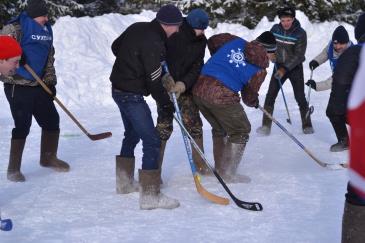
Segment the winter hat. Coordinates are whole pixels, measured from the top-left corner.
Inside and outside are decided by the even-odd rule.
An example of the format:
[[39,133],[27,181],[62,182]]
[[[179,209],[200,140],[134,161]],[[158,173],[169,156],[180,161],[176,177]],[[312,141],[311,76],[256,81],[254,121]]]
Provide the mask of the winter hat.
[[209,23],[209,18],[206,12],[202,9],[198,8],[199,9],[194,9],[188,13],[186,20],[193,29],[198,29],[203,30],[207,28]]
[[273,34],[269,31],[266,31],[256,38],[256,39],[259,43],[263,45],[268,53],[273,53],[275,52],[277,48],[276,44],[276,40]]
[[0,59],[3,60],[18,56],[21,56],[22,52],[22,50],[18,42],[13,38],[9,36],[0,36]]
[[28,0],[28,3],[26,9],[25,9],[29,17],[34,18],[41,16],[44,16],[48,14],[48,9],[44,0]]
[[357,23],[355,27],[355,36],[356,40],[360,41],[359,40],[365,35],[365,13],[363,13],[363,15],[362,13],[358,19]]
[[286,16],[293,17],[291,18],[295,18],[295,9],[292,7],[285,7],[283,8],[278,10],[277,13],[279,18]]
[[183,19],[182,15],[180,11],[176,6],[169,4],[160,8],[160,9],[156,15],[156,18],[159,23],[166,25],[179,25],[181,24]]
[[349,37],[348,33],[345,28],[341,25],[337,27],[333,33],[332,38],[333,43],[338,43],[345,44],[349,42]]

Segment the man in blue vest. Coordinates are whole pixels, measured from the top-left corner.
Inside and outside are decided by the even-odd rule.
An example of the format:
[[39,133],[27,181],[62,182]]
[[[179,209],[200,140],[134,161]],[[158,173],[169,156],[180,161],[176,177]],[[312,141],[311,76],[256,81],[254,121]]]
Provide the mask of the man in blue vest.
[[[271,30],[275,37],[277,42],[276,61],[275,68],[272,75],[265,100],[264,107],[271,115],[273,113],[275,101],[279,91],[280,91],[280,86],[279,82],[284,83],[286,79],[289,79],[292,85],[296,102],[299,106],[302,123],[302,129],[304,134],[310,134],[314,132],[312,125],[310,116],[306,116],[308,109],[308,104],[305,97],[304,90],[304,82],[303,67],[302,63],[304,62],[307,43],[307,36],[305,31],[301,26],[299,21],[295,17],[295,9],[291,7],[286,7],[279,10],[278,13],[280,23],[273,26]],[[272,121],[264,113],[263,117],[262,126],[257,129],[257,132],[263,135],[269,135],[271,131]]]
[[[16,74],[10,77],[0,78],[4,83],[4,88],[14,121],[15,127],[12,131],[12,135],[9,162],[7,174],[8,180],[17,182],[21,182],[25,181],[25,176],[20,171],[22,156],[26,139],[29,133],[33,115],[42,130],[40,162],[41,166],[48,167],[61,172],[67,172],[70,168],[67,163],[57,158],[57,154],[60,130],[59,125],[59,115],[53,102],[53,98],[43,90],[29,72],[28,73],[22,65],[16,70]],[[57,80],[55,73],[54,62],[54,53],[52,29],[47,17],[48,11],[45,1],[41,0],[29,0],[25,11],[3,28],[2,33],[6,35],[11,35],[19,42],[23,50],[23,59],[43,80],[52,91],[56,93],[55,87]]]
[[[310,61],[309,66],[310,69],[313,70],[328,60],[332,71],[333,72],[336,66],[337,61],[340,56],[346,49],[352,45],[352,43],[349,39],[348,31],[341,25],[334,30],[332,37],[332,39],[322,51],[319,55],[317,55],[314,59]],[[332,75],[324,81],[316,82],[313,80],[307,80],[309,81],[305,84],[317,91],[322,91],[326,90],[331,89],[332,85]]]
[[258,107],[259,102],[258,97],[258,91],[267,74],[266,69],[269,65],[269,59],[273,60],[275,56],[276,44],[275,37],[267,30],[255,40],[250,42],[236,36],[226,33],[214,35],[208,39],[208,47],[211,54],[211,57],[203,67],[199,78],[193,89],[194,100],[202,114],[212,126],[213,150],[216,170],[227,183],[243,183],[251,181],[247,176],[237,174],[237,170],[243,155],[246,144],[248,142],[251,126],[243,107],[240,103],[240,97],[238,92],[241,92],[241,96],[244,103],[250,107]]

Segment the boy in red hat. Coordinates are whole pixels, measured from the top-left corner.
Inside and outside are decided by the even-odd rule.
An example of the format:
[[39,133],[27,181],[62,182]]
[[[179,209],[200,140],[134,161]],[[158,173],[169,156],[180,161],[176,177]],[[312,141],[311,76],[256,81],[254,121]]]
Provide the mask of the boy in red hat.
[[0,75],[7,76],[12,75],[14,74],[16,69],[19,65],[19,61],[21,57],[22,51],[20,46],[15,39],[9,36],[0,36]]

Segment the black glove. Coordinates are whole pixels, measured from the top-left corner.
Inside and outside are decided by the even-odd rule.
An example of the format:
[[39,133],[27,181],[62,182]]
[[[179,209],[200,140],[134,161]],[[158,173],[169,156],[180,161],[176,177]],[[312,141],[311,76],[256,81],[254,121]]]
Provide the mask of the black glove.
[[308,80],[305,84],[306,85],[315,90],[316,90],[316,82],[315,81],[311,79],[312,80]]
[[57,92],[56,89],[57,88],[53,85],[47,85],[49,89],[50,89],[52,93],[52,97],[55,97]]
[[319,64],[316,60],[312,60],[311,62],[310,60],[309,66],[311,70],[312,70],[316,69],[319,65]]

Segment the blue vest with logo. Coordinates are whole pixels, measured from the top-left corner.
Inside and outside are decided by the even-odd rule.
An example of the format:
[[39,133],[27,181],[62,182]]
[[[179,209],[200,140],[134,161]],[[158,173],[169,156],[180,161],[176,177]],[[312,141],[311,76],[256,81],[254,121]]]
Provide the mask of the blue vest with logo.
[[[335,68],[337,63],[338,57],[336,59],[334,56],[334,46],[332,41],[330,41],[328,51],[327,49],[327,53],[329,60],[330,65],[332,72],[333,72]],[[352,41],[350,46],[354,45],[353,44]]]
[[244,51],[247,43],[244,39],[240,38],[235,39],[230,41],[223,45],[207,62],[203,67],[201,73],[203,75],[209,76],[213,77],[218,80],[226,87],[235,92],[239,92],[248,82],[261,68],[248,62],[245,60]]
[[[39,77],[43,76],[45,67],[47,62],[49,53],[53,44],[53,35],[51,27],[48,23],[44,26],[40,25],[31,18],[24,12],[19,15],[19,17],[9,23],[19,21],[21,26],[22,36],[20,42],[23,52],[26,57],[26,62],[35,72]],[[21,66],[17,69],[16,73],[26,79],[29,80],[36,81],[32,76],[25,68]]]

